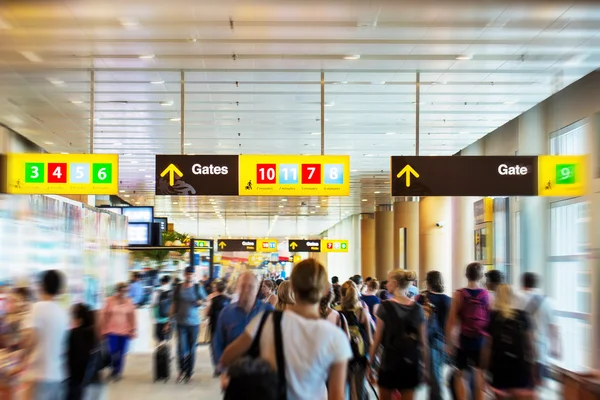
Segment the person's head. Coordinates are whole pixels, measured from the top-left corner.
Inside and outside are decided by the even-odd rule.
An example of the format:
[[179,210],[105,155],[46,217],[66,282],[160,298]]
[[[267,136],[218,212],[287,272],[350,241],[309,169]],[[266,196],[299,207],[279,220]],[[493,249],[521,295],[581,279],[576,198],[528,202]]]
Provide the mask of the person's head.
[[318,304],[320,301],[327,282],[327,276],[325,268],[319,262],[314,259],[306,259],[295,265],[291,273],[291,283],[296,303],[313,304]]
[[14,293],[18,296],[21,302],[30,302],[32,298],[31,290],[29,288],[25,287],[19,287],[14,289]]
[[276,280],[275,282],[277,289],[280,285],[284,280],[280,278]]
[[225,281],[221,279],[216,279],[218,280],[213,281],[211,285],[212,289],[216,292],[221,293],[225,292],[227,285]]
[[185,268],[184,273],[184,278],[186,283],[191,283],[194,277],[195,272],[195,268],[190,266],[189,266]]
[[382,281],[381,280],[380,289],[382,290],[386,290],[387,292],[387,283],[388,283],[387,279]]
[[367,277],[364,282],[366,283],[364,284],[367,284],[374,279],[371,277]]
[[331,283],[334,284],[339,284],[339,280],[338,276],[333,276],[331,279]]
[[485,273],[486,281],[486,286],[488,290],[492,291],[496,291],[497,287],[501,284],[504,283],[504,276],[502,272],[494,269]]
[[360,296],[358,288],[354,285],[349,285],[346,290],[341,300],[341,306],[344,311],[348,311],[357,309],[360,305],[360,299],[359,301]]
[[429,271],[426,276],[426,280],[427,290],[435,292],[440,293],[444,292],[443,278],[442,274],[438,271]]
[[178,285],[181,283],[181,279],[179,277],[175,277],[173,281],[173,285],[177,286]]
[[368,279],[371,279],[366,282],[367,288],[370,292],[376,292],[379,288],[379,283],[377,279],[370,278]]
[[353,287],[357,290],[358,290],[358,287],[356,283],[352,280],[348,280],[341,285],[341,293],[340,293],[342,298],[345,297],[348,288]]
[[399,269],[395,269],[388,274],[388,278],[387,289],[389,293],[397,295],[406,292],[407,287],[417,278],[416,272],[409,270]]
[[133,282],[136,282],[140,280],[141,278],[141,274],[136,272],[136,273],[133,274],[133,279],[132,277]]
[[538,277],[535,273],[529,272],[527,272],[523,274],[522,279],[522,283],[523,289],[528,290],[536,289],[537,288],[539,283]]
[[41,278],[41,289],[43,294],[51,297],[55,297],[61,293],[63,289],[64,283],[64,278],[62,273],[56,270],[48,270],[43,272]]
[[227,387],[224,394],[224,400],[234,400],[242,398],[246,400],[276,400],[278,397],[278,380],[277,373],[273,370],[268,362],[261,358],[256,358],[244,357],[231,365],[228,369],[227,373],[229,380]]
[[208,275],[206,274],[204,274],[202,278],[202,281],[207,281],[208,279]]
[[473,262],[468,265],[466,269],[466,278],[467,278],[469,282],[479,282],[483,277],[483,272],[484,268],[481,264],[477,262]]
[[359,286],[361,285],[363,281],[361,276],[357,274],[350,278],[357,286]]
[[164,275],[160,280],[160,284],[164,286],[169,284],[171,280],[171,277],[168,275]]
[[118,298],[123,298],[127,296],[128,288],[128,284],[124,282],[119,282],[121,283],[117,283],[115,287],[115,296],[120,297]]
[[86,328],[90,328],[94,326],[94,317],[90,307],[82,303],[77,303],[72,308],[72,317],[75,325],[80,326]]
[[294,295],[291,288],[291,282],[287,280],[281,283],[278,288],[277,294],[278,300],[275,306],[276,310],[283,311],[287,306],[295,304]]
[[262,282],[261,291],[263,295],[263,296],[267,296],[273,293],[274,289],[274,285],[275,286],[272,280],[266,280]]
[[498,311],[504,318],[511,318],[515,312],[513,307],[514,303],[514,297],[513,292],[509,284],[499,284],[496,289],[494,303],[494,309]]
[[253,304],[256,300],[259,288],[259,281],[257,277],[251,271],[246,271],[239,276],[237,282],[237,291],[239,296],[238,301],[241,305],[246,305]]

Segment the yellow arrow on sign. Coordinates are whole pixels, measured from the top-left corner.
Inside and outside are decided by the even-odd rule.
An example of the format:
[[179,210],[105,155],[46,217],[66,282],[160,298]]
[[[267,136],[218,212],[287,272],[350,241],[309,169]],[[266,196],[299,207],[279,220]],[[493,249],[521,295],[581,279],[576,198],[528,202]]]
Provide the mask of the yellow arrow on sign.
[[418,172],[409,165],[407,164],[397,175],[398,178],[400,178],[404,175],[406,175],[406,187],[410,187],[411,183],[411,173],[415,178],[419,178],[419,176]]
[[299,245],[295,242],[292,242],[290,245],[290,247],[293,249],[291,250],[295,250],[298,246]]
[[222,241],[221,241],[218,246],[222,249],[225,247],[226,247],[226,243]]
[[173,164],[170,164],[159,176],[163,177],[167,174],[169,174],[169,180],[170,186],[174,186],[175,180],[175,174],[177,174],[179,178],[183,177],[183,173]]

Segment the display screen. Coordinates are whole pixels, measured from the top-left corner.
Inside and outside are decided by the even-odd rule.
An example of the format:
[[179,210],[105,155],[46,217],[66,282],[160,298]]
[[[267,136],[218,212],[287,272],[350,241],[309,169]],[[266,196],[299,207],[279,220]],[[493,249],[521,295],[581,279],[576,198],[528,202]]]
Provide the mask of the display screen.
[[128,228],[128,241],[129,245],[150,245],[150,225],[147,223],[129,223]]
[[143,222],[148,223],[152,223],[154,218],[153,213],[153,207],[124,207],[122,213],[124,215],[128,217],[128,222],[132,223]]

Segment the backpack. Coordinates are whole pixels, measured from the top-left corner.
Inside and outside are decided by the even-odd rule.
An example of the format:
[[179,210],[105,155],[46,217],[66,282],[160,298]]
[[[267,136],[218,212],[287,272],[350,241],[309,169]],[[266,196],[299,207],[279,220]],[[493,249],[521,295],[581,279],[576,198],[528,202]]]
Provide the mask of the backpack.
[[[365,330],[355,312],[356,311],[340,311],[340,315],[345,318],[350,336],[350,341],[353,357],[350,363],[357,364],[366,364],[368,351],[367,336]],[[362,317],[362,308],[359,308]]]
[[488,324],[489,314],[489,300],[487,291],[483,289],[475,296],[471,296],[468,291],[469,290],[463,288],[458,291],[462,296],[462,302],[461,309],[459,313],[461,321],[461,335],[471,338],[476,338],[483,335]]
[[427,336],[430,341],[434,339],[439,336],[444,336],[439,322],[439,311],[435,305],[431,302],[429,296],[430,292],[426,290],[421,293],[417,298],[417,302],[421,305],[424,311],[424,315],[427,322]]
[[518,310],[518,314],[511,318],[504,318],[500,313],[496,313],[491,326],[490,333],[492,340],[492,364],[495,371],[510,370],[524,364],[527,354],[526,347],[527,341],[526,337],[527,333],[524,313]]
[[419,368],[421,356],[421,348],[419,316],[420,306],[416,303],[408,310],[404,308],[401,309],[393,304],[392,301],[385,301],[380,304],[385,310],[386,316],[383,345],[383,354],[381,364],[381,369],[385,371],[404,371],[414,368]]
[[157,307],[158,305],[158,317],[162,319],[169,318],[172,303],[173,299],[172,292],[173,291],[170,290],[166,291],[161,291],[159,297]]
[[209,323],[212,327],[216,327],[217,321],[220,314],[223,309],[231,303],[231,299],[224,295],[220,295],[214,297],[211,302],[209,313]]

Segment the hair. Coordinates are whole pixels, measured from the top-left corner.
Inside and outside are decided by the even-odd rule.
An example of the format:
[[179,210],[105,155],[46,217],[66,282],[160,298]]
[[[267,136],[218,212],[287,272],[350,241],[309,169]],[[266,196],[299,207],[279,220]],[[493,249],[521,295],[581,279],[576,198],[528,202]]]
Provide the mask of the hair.
[[171,280],[171,277],[168,275],[166,275],[162,277],[160,281],[161,284],[164,285],[168,284]]
[[333,276],[331,279],[331,283],[334,284],[335,284],[339,283],[339,279],[338,276]]
[[353,281],[358,287],[362,282],[362,278],[359,274],[352,276],[349,280]]
[[264,280],[262,284],[268,287],[270,291],[273,291],[275,286],[274,282],[272,280],[266,279],[268,280]]
[[15,294],[21,297],[26,301],[31,301],[32,297],[31,291],[29,288],[25,287],[19,287],[14,289],[14,294]]
[[57,270],[48,270],[43,272],[41,278],[42,288],[44,293],[51,296],[55,296],[59,294],[62,290],[64,285],[64,277],[62,273]]
[[400,289],[406,289],[410,284],[412,282],[416,280],[417,276],[416,272],[411,270],[397,269],[390,272],[389,278],[394,280],[397,284]]
[[495,269],[485,273],[485,277],[486,277],[488,283],[494,284],[497,285],[503,283],[504,283],[505,279],[504,278],[504,274],[500,271]]
[[315,304],[319,303],[327,283],[327,274],[325,268],[319,262],[314,259],[306,259],[295,265],[291,274],[291,282],[296,299],[311,304]]
[[243,398],[249,400],[276,400],[278,397],[278,378],[277,373],[273,370],[268,362],[261,358],[244,357],[235,362],[228,368],[229,382],[224,395],[224,400],[231,400]]
[[141,274],[136,272],[135,274],[134,272],[133,278],[135,279],[139,279],[141,278]]
[[501,284],[497,287],[494,302],[494,309],[497,310],[502,317],[509,319],[513,317],[515,313],[513,306],[513,299],[514,295],[510,285],[506,284]]
[[359,298],[360,298],[358,288],[354,285],[350,285],[347,289],[341,301],[341,306],[342,310],[347,311],[351,311],[356,309],[360,307],[360,303]]
[[224,281],[220,279],[218,279],[214,281],[213,280],[212,284],[217,292],[222,293],[227,289],[227,283]]
[[379,283],[377,279],[368,278],[370,279],[367,284],[367,288],[371,291],[377,291],[379,288]]
[[288,305],[294,305],[295,301],[294,294],[291,289],[291,285],[290,281],[283,281],[279,286],[277,293],[278,300],[274,308],[279,311],[283,311]]
[[373,280],[373,278],[372,277],[368,277],[365,279],[365,283],[367,283]]
[[115,285],[115,294],[118,294],[122,289],[127,287],[128,285],[128,284],[124,282],[120,282]]
[[429,271],[426,275],[426,282],[429,287],[435,292],[441,293],[444,292],[443,278],[442,274],[438,271]]
[[539,283],[538,281],[538,277],[535,273],[529,272],[527,272],[523,274],[522,279],[522,284],[524,288],[529,289],[537,288]]
[[94,325],[94,316],[91,309],[88,305],[82,303],[78,303],[73,306],[72,310],[72,314],[73,318],[80,320],[83,328],[92,328]]
[[280,278],[276,280],[275,283],[278,288],[279,286],[279,285],[285,280]]
[[466,269],[466,276],[469,281],[472,282],[480,281],[482,279],[483,275],[483,267],[480,263],[476,262],[473,262],[468,265]]
[[185,268],[184,273],[187,274],[189,273],[194,274],[195,272],[195,268],[191,266],[189,266]]
[[342,298],[346,296],[346,293],[349,287],[353,287],[358,290],[358,287],[356,283],[352,280],[348,280],[341,285],[341,288],[340,293]]
[[383,290],[387,290],[387,285],[388,281],[387,280],[383,280],[382,282],[381,280],[380,289]]
[[335,297],[334,291],[332,285],[329,285],[329,289],[327,293],[321,298],[320,305],[319,309],[321,318],[325,319],[326,317],[327,319],[329,309],[330,309]]

